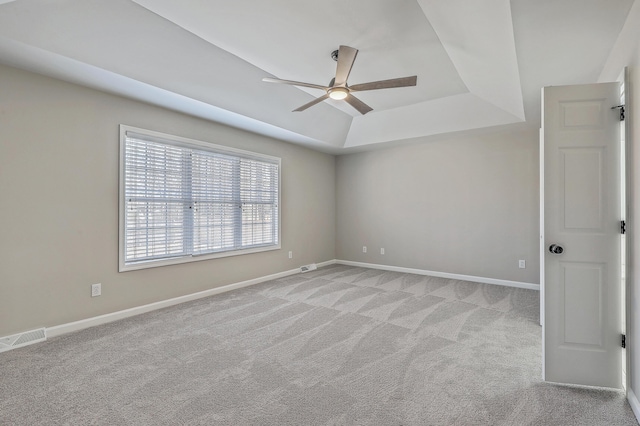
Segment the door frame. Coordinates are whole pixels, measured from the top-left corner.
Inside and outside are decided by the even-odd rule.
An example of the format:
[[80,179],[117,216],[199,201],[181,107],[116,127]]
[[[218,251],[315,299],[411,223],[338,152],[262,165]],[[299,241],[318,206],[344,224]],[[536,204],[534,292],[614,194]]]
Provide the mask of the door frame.
[[[633,165],[631,136],[632,132],[630,119],[625,119],[623,123],[624,133],[624,185],[625,183],[623,212],[625,219],[626,229],[624,243],[624,274],[625,280],[624,284],[625,346],[625,395],[628,395],[631,384],[631,361],[630,350],[632,337],[630,332],[631,326],[631,301],[629,296],[631,293],[631,280],[628,273],[631,259],[631,246],[630,242],[633,238],[633,227],[629,226],[630,212],[629,200],[631,200],[632,190],[632,183],[630,175]],[[630,71],[628,67],[624,67],[617,80],[623,84],[625,98],[624,102],[627,112],[631,103],[629,98],[630,76]]]

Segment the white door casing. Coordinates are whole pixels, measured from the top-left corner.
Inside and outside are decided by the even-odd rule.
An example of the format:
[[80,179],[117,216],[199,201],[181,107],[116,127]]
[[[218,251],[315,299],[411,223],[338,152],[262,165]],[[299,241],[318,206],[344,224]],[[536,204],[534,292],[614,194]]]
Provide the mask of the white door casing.
[[[619,82],[587,85],[547,87],[543,89],[544,174],[540,176],[544,186],[544,237],[541,241],[544,257],[543,375],[545,380],[552,382],[616,388],[621,388],[620,254],[620,158],[619,111],[611,109],[619,101]],[[562,254],[552,254],[548,248],[553,244],[562,246]]]

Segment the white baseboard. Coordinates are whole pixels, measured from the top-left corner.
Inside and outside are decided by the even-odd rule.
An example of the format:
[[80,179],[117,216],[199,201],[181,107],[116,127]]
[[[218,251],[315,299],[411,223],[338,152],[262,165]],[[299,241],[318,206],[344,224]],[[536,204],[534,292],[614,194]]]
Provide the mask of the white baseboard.
[[333,259],[334,260],[331,260],[323,262],[317,264],[318,269],[319,268],[332,265],[337,263],[337,260]]
[[[46,333],[48,338],[54,337],[95,326],[108,323],[155,310],[206,297],[238,289],[267,281],[284,277],[300,273],[300,268],[299,268],[236,283],[223,286],[153,303],[85,319],[77,321],[46,328]],[[326,262],[318,263],[318,267],[331,265],[336,263],[335,259]]]
[[432,271],[386,265],[374,264],[341,260],[336,260],[335,263],[350,266],[354,266],[366,268],[378,269],[396,272],[409,273],[419,275],[425,275],[443,278],[475,282],[491,284],[512,287],[534,290],[539,290],[540,286],[536,284],[481,277]]
[[630,387],[627,391],[627,398],[630,405],[635,416],[637,421],[640,423],[640,403],[631,388]]
[[[182,303],[246,287],[267,281],[300,273],[300,268],[290,270],[219,287],[166,300],[127,309],[77,321],[46,328],[46,337],[50,338],[130,317]],[[408,273],[492,284],[538,290],[540,285],[527,283],[479,277],[408,268],[333,259],[316,264],[321,267],[337,264]]]

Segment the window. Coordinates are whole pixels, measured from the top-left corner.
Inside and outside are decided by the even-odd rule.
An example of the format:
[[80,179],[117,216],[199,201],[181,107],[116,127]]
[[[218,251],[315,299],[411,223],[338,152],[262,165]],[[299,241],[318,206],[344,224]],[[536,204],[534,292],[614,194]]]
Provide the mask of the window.
[[121,125],[120,246],[120,271],[130,270],[267,250],[279,249],[279,181],[280,159]]

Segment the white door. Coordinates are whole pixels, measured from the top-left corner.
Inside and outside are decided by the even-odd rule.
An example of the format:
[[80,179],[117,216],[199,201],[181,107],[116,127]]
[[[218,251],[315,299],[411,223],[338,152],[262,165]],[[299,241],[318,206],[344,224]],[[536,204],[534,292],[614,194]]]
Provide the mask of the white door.
[[545,381],[616,388],[621,388],[621,346],[620,293],[621,289],[620,208],[620,132],[619,111],[611,108],[619,103],[619,82],[588,85],[548,87],[543,89],[543,104],[544,172],[541,176],[543,184],[544,228],[542,241],[544,252],[544,266],[543,374]]

